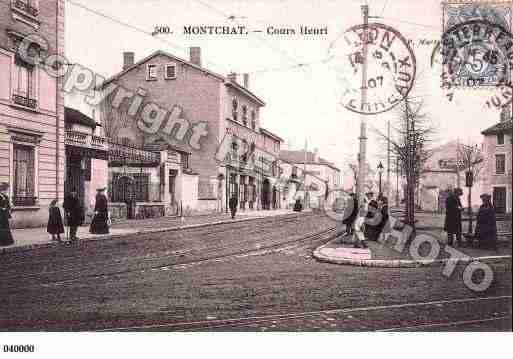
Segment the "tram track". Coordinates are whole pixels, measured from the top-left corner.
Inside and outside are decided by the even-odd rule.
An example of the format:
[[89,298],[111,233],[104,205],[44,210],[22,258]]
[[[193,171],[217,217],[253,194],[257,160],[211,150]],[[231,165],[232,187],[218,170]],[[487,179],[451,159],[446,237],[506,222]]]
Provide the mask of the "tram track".
[[[126,256],[118,260],[110,261],[103,259],[99,261],[89,262],[84,265],[73,263],[74,258],[70,258],[60,265],[65,267],[54,270],[30,273],[16,273],[9,275],[2,273],[0,286],[3,291],[11,293],[42,286],[47,287],[56,286],[79,281],[103,278],[139,272],[175,269],[215,261],[227,260],[266,253],[310,242],[315,243],[319,245],[332,238],[331,234],[334,234],[335,227],[299,235],[287,236],[287,232],[291,231],[290,225],[297,227],[299,222],[304,222],[304,218],[296,218],[296,220],[289,220],[289,226],[284,226],[282,221],[278,231],[272,230],[262,235],[262,226],[268,226],[269,222],[260,223],[257,227],[244,233],[245,239],[235,244],[226,242],[219,245],[212,244],[189,248],[188,252],[193,258],[187,259],[184,250],[178,251],[164,251],[165,255],[157,250],[152,253],[135,256]],[[203,236],[213,233],[208,229],[194,234]],[[272,241],[277,238],[291,238],[286,240]],[[248,234],[258,235],[258,240]],[[220,231],[215,231],[217,236]],[[173,238],[166,241],[172,242]],[[181,236],[187,236],[186,232]],[[20,282],[26,284],[20,286]],[[67,262],[72,259],[72,263]]]
[[[267,315],[237,318],[218,319],[186,322],[170,321],[164,323],[105,328],[96,331],[148,331],[159,330],[184,332],[195,331],[228,331],[239,330],[254,331],[260,328],[279,327],[280,323],[301,320],[314,320],[320,318],[328,318],[328,321],[334,321],[332,316],[337,315],[352,318],[351,315],[362,314],[370,312],[384,312],[396,310],[418,309],[429,310],[434,307],[442,307],[448,305],[461,305],[465,304],[478,305],[489,302],[502,303],[510,306],[512,295],[481,297],[470,297],[447,300],[439,300],[427,302],[414,302],[362,307],[333,309],[305,312]],[[498,321],[511,320],[511,312],[500,315],[480,317],[474,319],[437,322],[425,322],[419,323],[417,318],[410,318],[401,326],[381,328],[377,327],[371,330],[376,331],[409,331],[427,329],[435,329],[439,327],[449,327],[467,325]],[[324,328],[333,330],[333,327]]]

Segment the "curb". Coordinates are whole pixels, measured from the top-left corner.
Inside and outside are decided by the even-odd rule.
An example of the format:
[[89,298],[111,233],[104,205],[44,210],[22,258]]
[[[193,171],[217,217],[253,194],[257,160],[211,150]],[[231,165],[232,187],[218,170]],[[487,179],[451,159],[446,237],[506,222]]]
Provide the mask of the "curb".
[[474,262],[493,263],[505,260],[511,260],[512,255],[496,256],[468,257],[458,258],[452,258],[429,260],[419,260],[393,259],[389,260],[379,259],[366,259],[358,260],[346,258],[336,258],[324,255],[320,251],[328,244],[324,244],[315,249],[313,253],[313,257],[320,262],[342,265],[347,265],[369,267],[394,268],[409,268],[432,267],[443,266],[448,263],[463,264]]
[[[90,237],[78,241],[78,243],[85,242],[90,242],[102,240],[114,240],[129,236],[146,234],[168,232],[179,231],[179,230],[199,228],[210,226],[214,226],[223,224],[232,223],[244,222],[248,221],[268,218],[270,216],[258,216],[254,217],[231,220],[223,220],[214,222],[186,225],[175,227],[167,227],[155,229],[137,230],[133,232],[118,234],[101,235],[96,237]],[[21,252],[31,251],[37,249],[62,246],[62,243],[48,242],[43,243],[31,244],[5,248],[0,248],[0,255]]]

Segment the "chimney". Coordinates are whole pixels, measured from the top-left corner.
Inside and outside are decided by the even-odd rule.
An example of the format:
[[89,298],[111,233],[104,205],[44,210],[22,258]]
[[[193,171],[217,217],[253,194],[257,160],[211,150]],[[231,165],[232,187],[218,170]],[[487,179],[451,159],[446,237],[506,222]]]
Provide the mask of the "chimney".
[[134,65],[134,58],[135,56],[134,52],[124,52],[123,55],[123,70],[125,70],[133,65]]
[[201,67],[201,48],[199,47],[190,47],[190,62],[200,67]]
[[244,88],[249,89],[249,75],[248,73],[244,73],[243,76],[243,82]]
[[237,81],[237,74],[233,72],[230,72],[227,77],[229,81],[236,83]]

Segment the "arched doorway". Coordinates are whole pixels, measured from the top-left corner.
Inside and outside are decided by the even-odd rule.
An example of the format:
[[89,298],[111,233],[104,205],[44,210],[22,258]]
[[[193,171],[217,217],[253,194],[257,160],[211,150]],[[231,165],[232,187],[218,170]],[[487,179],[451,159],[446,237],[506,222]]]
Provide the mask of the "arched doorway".
[[270,209],[270,204],[271,188],[269,180],[267,178],[262,182],[261,201],[262,205],[262,209]]

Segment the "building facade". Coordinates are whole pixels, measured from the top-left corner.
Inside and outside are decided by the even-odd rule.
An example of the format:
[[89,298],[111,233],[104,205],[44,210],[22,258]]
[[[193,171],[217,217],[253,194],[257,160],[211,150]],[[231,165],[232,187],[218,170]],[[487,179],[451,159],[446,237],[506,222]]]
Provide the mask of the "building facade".
[[13,227],[33,227],[46,224],[48,216],[48,204],[54,199],[62,200],[64,188],[65,162],[64,127],[64,102],[61,90],[61,80],[51,76],[43,67],[37,66],[29,58],[19,55],[18,49],[24,38],[30,34],[36,34],[47,41],[31,42],[28,51],[29,56],[53,54],[64,55],[64,0],[0,0],[0,181],[10,183],[10,196],[13,203],[12,223]]
[[[150,145],[158,141],[183,149],[189,153],[188,168],[199,176],[196,192],[197,204],[187,210],[206,211],[226,211],[229,197],[234,193],[238,195],[241,209],[258,209],[278,206],[279,194],[273,188],[273,171],[262,171],[263,167],[274,166],[279,154],[281,138],[262,128],[260,122],[260,109],[266,104],[249,90],[249,77],[244,75],[244,85],[239,84],[235,73],[225,77],[202,67],[201,48],[191,47],[189,61],[160,50],[134,64],[134,53],[125,53],[123,59],[123,70],[103,84],[102,91],[111,91],[101,106],[101,111],[107,131],[124,140],[141,145]],[[137,93],[141,99],[138,108],[134,108],[134,102],[119,96],[120,88],[126,92]],[[144,121],[143,116],[151,114],[152,108],[155,116]],[[254,163],[253,167],[249,170],[249,163]],[[158,114],[163,114],[159,123]]]
[[482,190],[492,196],[493,203],[498,213],[512,212],[512,197],[513,195],[512,188],[512,131],[513,127],[511,119],[503,117],[499,123],[481,132],[484,136],[483,143],[483,152],[485,160],[484,164],[482,180]]
[[306,207],[318,207],[320,204],[319,199],[325,199],[332,204],[339,195],[338,191],[342,189],[341,184],[341,173],[340,169],[330,162],[320,157],[316,149],[314,152],[304,151],[284,151],[280,152],[281,167],[284,169],[284,177],[290,179],[289,184],[284,192],[284,201],[289,208],[293,207],[296,198],[301,198]]

